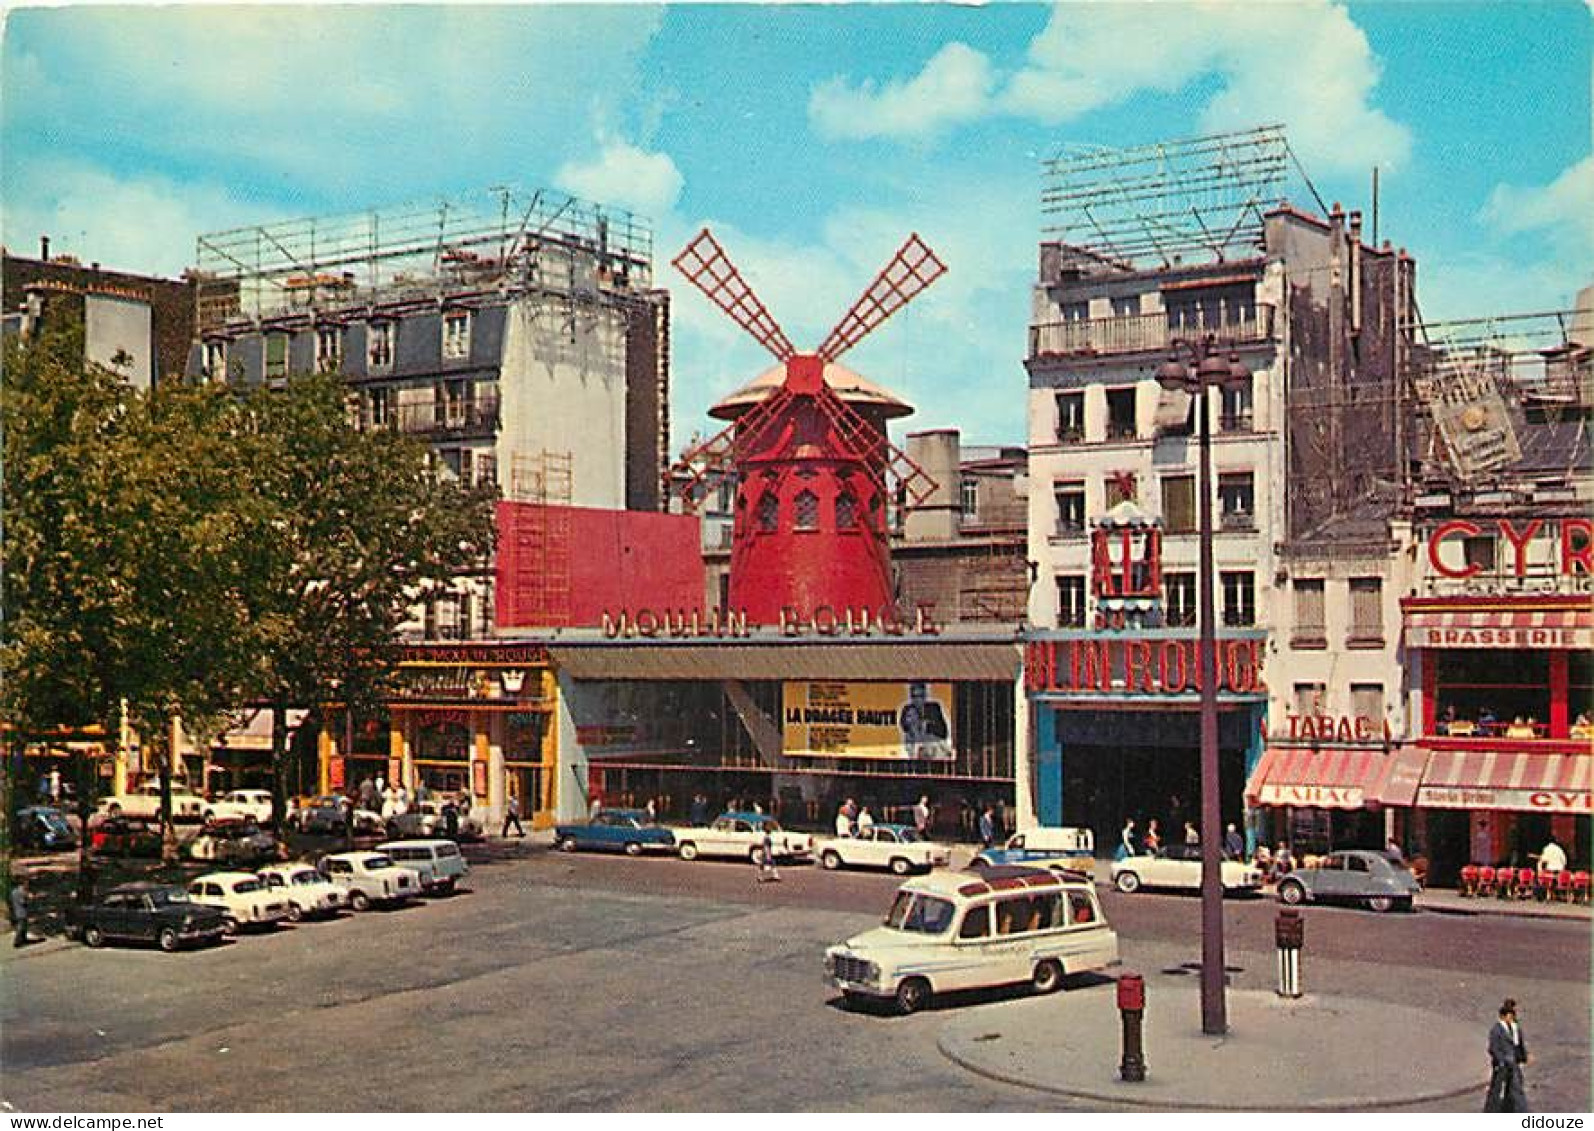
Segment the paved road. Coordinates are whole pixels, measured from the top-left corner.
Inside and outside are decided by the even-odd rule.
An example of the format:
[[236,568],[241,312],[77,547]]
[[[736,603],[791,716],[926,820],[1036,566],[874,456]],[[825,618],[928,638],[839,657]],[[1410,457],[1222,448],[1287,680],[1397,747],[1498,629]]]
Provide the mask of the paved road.
[[[1059,1098],[974,1077],[937,1053],[935,1037],[950,1018],[1013,1007],[1012,994],[988,994],[905,1019],[843,1011],[818,978],[822,946],[873,924],[896,884],[891,877],[785,868],[781,885],[756,885],[746,865],[535,854],[480,863],[465,894],[401,910],[296,927],[185,955],[47,944],[0,958],[2,1097],[17,1108],[39,1110],[414,1110],[946,1110],[1064,1108]],[[1536,1056],[1529,1075],[1540,1111],[1589,1107],[1589,931],[1581,924],[1309,909],[1309,988],[1426,1006],[1478,1021],[1479,1039],[1500,995],[1519,997]],[[1148,974],[1149,990],[1189,983],[1184,964],[1198,959],[1196,899],[1109,893],[1109,914],[1121,930],[1126,961]],[[1265,990],[1271,978],[1271,903],[1230,904],[1231,963],[1237,986]],[[1111,987],[1094,985],[1062,996],[1105,994]],[[1435,1110],[1473,1110],[1473,1102],[1458,1100]]]

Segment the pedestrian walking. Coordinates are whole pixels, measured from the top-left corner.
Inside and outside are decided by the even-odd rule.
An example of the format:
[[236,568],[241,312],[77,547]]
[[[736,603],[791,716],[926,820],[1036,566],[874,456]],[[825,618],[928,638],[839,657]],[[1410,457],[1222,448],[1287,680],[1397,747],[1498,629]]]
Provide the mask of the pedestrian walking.
[[602,807],[602,798],[597,794],[593,794],[590,801],[589,810],[589,819],[595,819]]
[[987,849],[992,848],[995,842],[995,822],[994,811],[991,806],[985,805],[978,820],[978,832],[983,847]]
[[706,823],[709,803],[707,797],[699,791],[695,794],[691,803],[689,818],[690,825],[694,827],[702,826]]
[[776,865],[776,853],[771,830],[767,823],[763,829],[763,833],[760,847],[756,882],[779,882],[780,878]]
[[913,809],[914,827],[918,834],[926,839],[929,835],[931,820],[931,812],[927,795],[922,795]]
[[1116,858],[1122,860],[1137,855],[1137,849],[1135,831],[1135,821],[1130,817],[1125,822],[1120,834],[1120,843],[1116,851]]
[[874,827],[875,821],[867,806],[864,806],[861,810],[858,816],[857,823],[858,832],[860,836],[867,835],[868,831]]
[[21,948],[29,943],[29,925],[30,895],[25,877],[19,877],[13,885],[9,895],[9,911],[14,929],[14,947]]
[[849,797],[844,803],[842,811],[847,820],[847,831],[842,835],[851,836],[856,836],[858,832],[858,807],[854,799]]
[[1232,860],[1242,860],[1244,852],[1244,839],[1238,832],[1235,823],[1228,823],[1224,839],[1224,848],[1226,856]]
[[451,840],[457,840],[459,831],[459,808],[451,797],[444,801],[441,810],[445,825],[445,836]]
[[1497,1022],[1490,1028],[1487,1047],[1491,1065],[1491,1077],[1484,1107],[1484,1112],[1528,1112],[1522,1066],[1528,1062],[1528,1054],[1518,1020],[1515,1000],[1507,997],[1500,1007]]
[[1144,840],[1145,851],[1149,854],[1155,855],[1161,845],[1161,839],[1158,820],[1153,818],[1149,821]]
[[511,795],[507,802],[500,838],[507,838],[510,826],[514,826],[517,836],[523,839],[526,835],[520,821],[520,802],[517,796]]
[[1567,859],[1565,851],[1558,843],[1552,834],[1547,843],[1537,856],[1538,870],[1549,873],[1557,873],[1567,869]]
[[1200,842],[1200,834],[1192,822],[1186,821],[1184,824],[1184,843],[1188,846],[1199,846]]
[[657,806],[655,798],[649,798],[645,805],[646,821],[649,825],[657,823]]
[[52,805],[59,805],[62,795],[61,776],[58,768],[52,767],[49,773],[49,796]]
[[835,836],[849,839],[852,835],[852,823],[847,812],[845,804],[838,809],[835,821]]

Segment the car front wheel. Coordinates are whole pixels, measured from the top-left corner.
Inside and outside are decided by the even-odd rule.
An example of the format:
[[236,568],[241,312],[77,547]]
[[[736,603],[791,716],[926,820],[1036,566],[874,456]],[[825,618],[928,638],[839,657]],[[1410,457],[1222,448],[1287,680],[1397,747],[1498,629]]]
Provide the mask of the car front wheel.
[[929,983],[923,978],[914,977],[904,980],[899,986],[895,995],[895,1003],[900,1013],[907,1015],[917,1012],[927,1005],[931,997],[931,989]]
[[162,951],[169,953],[176,951],[179,947],[180,939],[175,929],[169,927],[161,930],[158,937],[158,943]]
[[912,868],[911,862],[904,858],[898,857],[890,859],[890,869],[893,874],[900,876],[908,874]]
[[1396,902],[1394,897],[1385,895],[1369,897],[1367,902],[1370,909],[1379,913],[1386,913],[1393,909]]
[[640,842],[632,842],[625,843],[624,850],[626,855],[634,857],[641,855],[642,851],[642,846]]
[[83,934],[83,940],[88,947],[92,948],[98,948],[104,945],[105,939],[103,932],[97,926],[89,926],[84,929]]
[[1033,972],[1031,981],[1033,990],[1038,994],[1049,994],[1056,991],[1062,985],[1063,977],[1063,971],[1060,965],[1054,960],[1044,960],[1036,965]]
[[697,846],[691,842],[685,842],[680,845],[679,851],[679,855],[682,860],[691,861],[697,859],[699,854]]
[[574,838],[566,836],[559,839],[557,843],[557,847],[559,851],[569,853],[575,851],[577,846]]
[[300,906],[295,902],[290,901],[287,916],[290,922],[296,923],[301,922],[304,916],[304,912]]
[[371,902],[370,898],[364,891],[356,889],[351,895],[350,900],[351,907],[357,912],[364,912],[369,910],[371,906]]
[[1286,881],[1280,884],[1278,891],[1279,898],[1283,903],[1293,906],[1303,903],[1306,897],[1304,885],[1297,881]]
[[1115,879],[1115,885],[1119,891],[1125,894],[1132,894],[1139,890],[1141,883],[1140,879],[1136,873],[1129,871],[1123,871]]
[[841,857],[834,850],[830,850],[823,853],[821,860],[822,866],[827,870],[836,870],[840,868],[842,863]]

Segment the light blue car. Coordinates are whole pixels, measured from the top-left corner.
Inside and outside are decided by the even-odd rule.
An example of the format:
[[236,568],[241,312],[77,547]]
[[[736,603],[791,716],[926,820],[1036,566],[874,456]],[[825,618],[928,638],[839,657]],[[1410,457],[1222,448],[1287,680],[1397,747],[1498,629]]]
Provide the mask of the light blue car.
[[555,831],[555,844],[561,851],[570,852],[579,849],[603,851],[622,851],[628,855],[637,856],[648,850],[671,851],[675,845],[675,837],[670,829],[649,822],[646,811],[635,809],[600,809],[589,822],[558,825]]

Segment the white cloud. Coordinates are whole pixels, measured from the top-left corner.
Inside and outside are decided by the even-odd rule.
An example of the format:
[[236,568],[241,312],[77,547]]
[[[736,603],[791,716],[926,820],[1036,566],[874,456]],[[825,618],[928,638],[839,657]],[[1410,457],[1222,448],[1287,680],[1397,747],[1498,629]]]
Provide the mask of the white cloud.
[[1583,255],[1594,254],[1594,154],[1570,166],[1548,185],[1531,187],[1500,185],[1495,189],[1480,218],[1504,234],[1511,235],[1532,231],[1552,230],[1577,242]]
[[1342,6],[1329,0],[1257,4],[1199,0],[1152,4],[1056,4],[1046,28],[1030,43],[1025,64],[1009,76],[997,77],[988,58],[961,44],[950,44],[929,61],[916,78],[883,86],[834,78],[814,89],[809,118],[823,137],[920,137],[942,127],[1004,112],[1053,125],[1147,92],[1175,93],[1202,79],[1215,78],[1219,87],[1199,111],[1200,128],[1222,130],[1284,121],[1294,148],[1307,164],[1329,171],[1398,166],[1410,151],[1410,133],[1372,104],[1380,67],[1365,37]]
[[576,195],[621,206],[648,217],[657,217],[673,208],[679,198],[684,180],[673,160],[666,153],[646,151],[624,141],[611,141],[604,144],[600,153],[591,160],[570,162],[560,168],[554,179],[557,186]]
[[809,113],[812,124],[823,137],[849,140],[930,136],[949,126],[974,120],[987,113],[993,82],[990,64],[984,55],[957,41],[945,45],[913,79],[901,82],[852,84],[837,76],[815,87],[810,98]]

